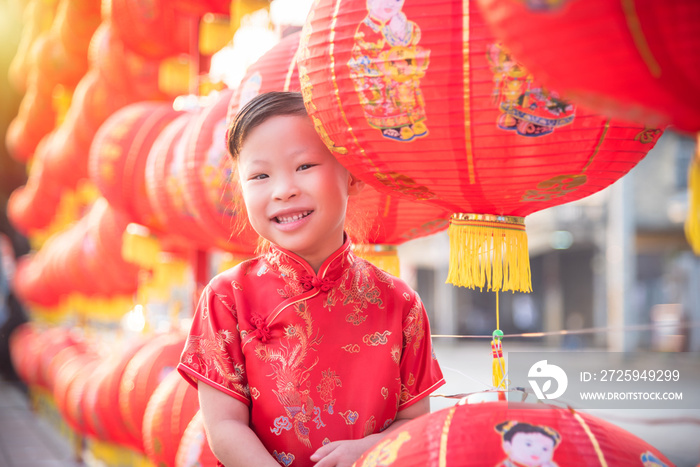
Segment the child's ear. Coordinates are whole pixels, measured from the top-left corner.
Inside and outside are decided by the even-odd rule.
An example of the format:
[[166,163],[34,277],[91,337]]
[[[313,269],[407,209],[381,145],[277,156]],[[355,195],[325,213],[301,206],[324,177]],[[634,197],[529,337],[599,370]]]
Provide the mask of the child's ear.
[[348,194],[350,196],[359,194],[365,186],[365,182],[354,176],[353,174],[349,173],[348,184]]

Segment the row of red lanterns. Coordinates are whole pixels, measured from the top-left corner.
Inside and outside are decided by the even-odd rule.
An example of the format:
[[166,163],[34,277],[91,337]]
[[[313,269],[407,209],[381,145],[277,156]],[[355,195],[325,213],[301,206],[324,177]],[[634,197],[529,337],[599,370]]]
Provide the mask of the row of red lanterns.
[[60,327],[41,329],[31,324],[25,324],[14,330],[10,340],[12,362],[20,377],[30,388],[51,394],[57,409],[67,424],[79,435],[145,455],[155,465],[185,466],[204,465],[215,465],[216,461],[208,447],[200,419],[197,392],[174,370],[184,344],[184,336],[177,334],[163,334],[147,337],[143,336],[123,347],[123,351],[112,355],[76,333],[75,329]]
[[122,235],[128,224],[124,215],[114,209],[103,199],[98,199],[86,215],[72,227],[51,237],[37,253],[20,259],[13,282],[13,287],[17,295],[23,302],[45,308],[53,308],[74,294],[109,297],[118,296],[130,296],[137,291],[139,270],[136,265],[126,262],[121,255]]

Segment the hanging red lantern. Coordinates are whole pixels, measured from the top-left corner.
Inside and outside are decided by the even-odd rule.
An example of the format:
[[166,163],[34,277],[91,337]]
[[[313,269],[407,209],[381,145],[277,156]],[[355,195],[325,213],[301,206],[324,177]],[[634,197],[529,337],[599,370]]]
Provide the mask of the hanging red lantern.
[[174,370],[177,364],[185,342],[184,337],[173,334],[166,334],[154,338],[137,352],[129,362],[124,370],[119,389],[119,409],[130,437],[130,444],[138,447],[140,451],[144,451],[143,436],[143,420],[147,404],[152,394],[167,375]]
[[139,449],[139,443],[133,443],[119,410],[119,388],[127,366],[136,353],[149,341],[144,338],[140,338],[135,341],[124,346],[124,350],[115,355],[109,360],[103,363],[105,376],[98,383],[92,403],[92,416],[99,421],[99,425],[102,429],[102,438],[113,443]]
[[[57,409],[62,416],[65,422],[75,431],[79,433],[83,431],[82,418],[82,411],[78,409],[80,400],[74,401],[75,394],[72,394],[70,390],[71,386],[81,373],[92,371],[99,362],[99,358],[94,352],[78,353],[59,368],[56,374],[55,383],[53,390],[54,399]],[[88,381],[88,374],[83,375],[83,381]],[[79,420],[76,416],[80,416]]]
[[198,396],[197,390],[185,381],[179,373],[175,371],[166,376],[156,389],[150,398],[144,414],[143,425],[143,436],[146,455],[154,465],[163,465],[174,466],[178,447],[188,425],[199,409]]
[[143,102],[130,105],[114,113],[98,130],[90,150],[89,169],[90,177],[110,204],[128,215],[130,220],[149,227],[154,225],[156,221],[146,195],[145,178],[145,168],[147,156],[155,139],[163,128],[178,115],[170,103]]
[[9,337],[9,347],[10,357],[13,368],[19,377],[25,384],[29,384],[30,366],[26,363],[30,353],[29,349],[33,346],[39,335],[34,324],[27,322],[16,327]]
[[209,446],[204,428],[203,418],[199,410],[187,427],[180,442],[177,452],[175,467],[214,467],[218,465],[218,461],[211,450]]
[[114,27],[115,32],[125,45],[138,54],[151,58],[161,58],[182,53],[189,53],[192,41],[191,34],[196,31],[198,18],[177,10],[169,0],[156,0],[145,2],[138,0],[110,0],[108,9],[103,12],[109,19]]
[[89,57],[91,65],[99,71],[101,77],[113,88],[120,93],[133,95],[136,101],[145,100],[167,100],[171,97],[161,92],[158,86],[158,76],[160,64],[160,60],[143,56],[127,48],[124,44],[115,34],[111,23],[105,21],[97,29],[90,42]]
[[92,380],[94,373],[102,362],[102,358],[95,358],[84,361],[77,361],[74,368],[75,373],[70,372],[64,383],[57,385],[57,390],[61,389],[65,395],[61,403],[64,408],[62,413],[67,423],[79,434],[86,435],[89,433],[89,423],[82,402],[85,396],[88,383]]
[[429,414],[414,420],[389,434],[373,448],[362,455],[354,465],[361,467],[381,465],[385,466],[420,467],[438,465],[447,467],[490,466],[564,466],[568,465],[605,466],[653,466],[672,465],[665,456],[648,443],[611,423],[567,407],[519,402],[494,401],[471,404],[461,404]]
[[194,112],[187,112],[174,120],[163,129],[154,142],[148,156],[145,170],[146,184],[146,189],[149,201],[160,224],[168,227],[164,235],[169,242],[191,249],[207,249],[213,246],[212,237],[194,221],[194,215],[188,210],[183,197],[183,183],[184,175],[174,163],[177,158],[184,159],[184,137],[194,117]]
[[524,217],[533,212],[584,197],[605,188],[632,168],[651,148],[661,132],[605,118],[562,100],[557,93],[539,85],[486,28],[475,2],[380,2],[320,0],[312,10],[303,33],[299,56],[300,78],[307,108],[323,140],[343,165],[378,190],[455,212],[450,229],[452,251],[448,283],[494,290],[531,290]]
[[61,0],[57,8],[55,18],[52,24],[52,33],[57,34],[60,38],[66,51],[71,58],[85,60],[89,44],[91,38],[101,21],[101,2],[95,1],[85,1]]
[[214,100],[198,114],[188,126],[187,138],[182,143],[184,148],[182,160],[177,162],[183,178],[183,197],[187,210],[193,214],[196,221],[204,231],[209,234],[211,244],[240,257],[249,257],[253,255],[256,247],[258,236],[245,219],[241,220],[238,216],[245,216],[245,212],[241,209],[241,195],[237,184],[232,178],[232,168],[225,141],[227,111],[234,91],[226,90],[214,96]]
[[700,44],[697,33],[700,26],[700,4],[693,0],[673,0],[661,3],[647,0],[622,2],[561,0],[551,2],[486,0],[478,0],[484,16],[496,35],[543,84],[554,87],[566,97],[605,114],[655,126],[672,124],[685,131],[700,132]]

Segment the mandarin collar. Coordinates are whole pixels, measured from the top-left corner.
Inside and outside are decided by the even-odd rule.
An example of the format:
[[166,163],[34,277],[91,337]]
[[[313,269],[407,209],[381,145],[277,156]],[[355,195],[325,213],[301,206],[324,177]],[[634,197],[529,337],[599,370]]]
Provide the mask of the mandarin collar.
[[291,265],[301,276],[312,276],[321,279],[335,281],[342,275],[345,270],[347,265],[351,264],[354,260],[352,256],[352,243],[347,233],[344,233],[344,243],[325,260],[320,267],[317,275],[313,269],[307,261],[292,251],[283,248],[276,245],[272,244],[265,256],[267,262],[274,266],[278,266],[284,264],[287,266]]

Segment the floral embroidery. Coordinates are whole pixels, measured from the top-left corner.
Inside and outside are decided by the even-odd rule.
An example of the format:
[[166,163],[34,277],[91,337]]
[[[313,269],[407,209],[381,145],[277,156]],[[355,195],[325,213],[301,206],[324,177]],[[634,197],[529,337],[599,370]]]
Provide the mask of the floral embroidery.
[[389,391],[388,392],[388,388],[384,387],[382,387],[381,392],[382,395],[385,400],[387,399]]
[[216,334],[214,339],[207,339],[195,335],[188,338],[184,353],[186,360],[193,369],[197,370],[209,368],[213,368],[227,383],[228,387],[246,395],[250,393],[247,385],[243,384],[245,371],[242,364],[233,364],[230,357],[226,351],[225,346],[235,340],[235,336],[231,331],[225,330],[219,330]]
[[347,424],[350,425],[355,424],[359,416],[358,412],[349,410],[344,411],[346,412],[341,412],[340,414]]
[[425,325],[422,310],[422,304],[416,295],[416,299],[407,316],[404,322],[403,336],[404,340],[403,344],[404,348],[408,347],[412,342],[413,345],[414,355],[417,355],[422,340],[425,334]]
[[339,376],[335,372],[329,369],[322,372],[322,378],[320,383],[317,387],[317,391],[320,393],[320,397],[324,404],[323,410],[327,411],[329,414],[333,414],[333,408],[336,401],[333,397],[333,390],[337,387],[342,387],[342,382]]
[[406,385],[402,383],[401,386],[401,390],[399,398],[400,402],[401,405],[411,399],[411,394],[408,389]]
[[260,391],[256,388],[251,388],[251,395],[253,398],[253,399],[257,400],[260,395]]
[[356,310],[355,312],[351,313],[346,316],[346,321],[356,326],[360,325],[361,324],[367,319],[367,315],[361,314],[363,310]]
[[360,352],[360,346],[357,344],[348,344],[340,348],[350,353],[356,353]]
[[313,420],[316,424],[316,428],[319,429],[326,426],[321,419],[321,415],[322,411],[321,411],[320,407],[316,406],[313,411],[314,412],[314,416]]
[[270,428],[271,432],[277,435],[281,435],[283,430],[288,431],[292,429],[292,424],[286,416],[279,416],[274,421],[274,428]]
[[278,462],[286,467],[288,467],[294,462],[295,458],[295,457],[292,453],[279,452],[276,450],[273,451],[273,455],[277,460]]
[[401,349],[397,344],[396,344],[392,346],[391,351],[391,357],[394,362],[398,365],[400,363]]
[[412,374],[414,373],[409,373],[409,377],[407,381],[407,385],[412,386],[415,384],[415,376]]
[[373,433],[374,433],[376,426],[376,421],[374,415],[372,415],[365,423],[364,432],[364,436],[367,436]]
[[380,333],[379,331],[372,334],[367,334],[363,337],[363,341],[366,345],[371,346],[375,346],[384,345],[388,343],[388,336],[391,335],[391,331],[386,330]]
[[380,431],[381,432],[389,428],[394,421],[394,419],[387,419],[381,428]]
[[286,342],[277,348],[269,348],[262,342],[254,349],[257,357],[269,364],[272,370],[277,389],[273,391],[284,408],[285,412],[292,422],[295,435],[300,442],[310,448],[311,444],[309,437],[310,431],[306,424],[310,421],[314,408],[314,403],[309,393],[309,389],[302,389],[311,371],[318,362],[318,356],[312,364],[305,361],[309,351],[320,342],[320,339],[311,339],[312,324],[310,315],[304,303],[295,304],[296,314],[303,317],[307,322],[307,328],[306,332],[297,324],[285,327],[284,338]]

